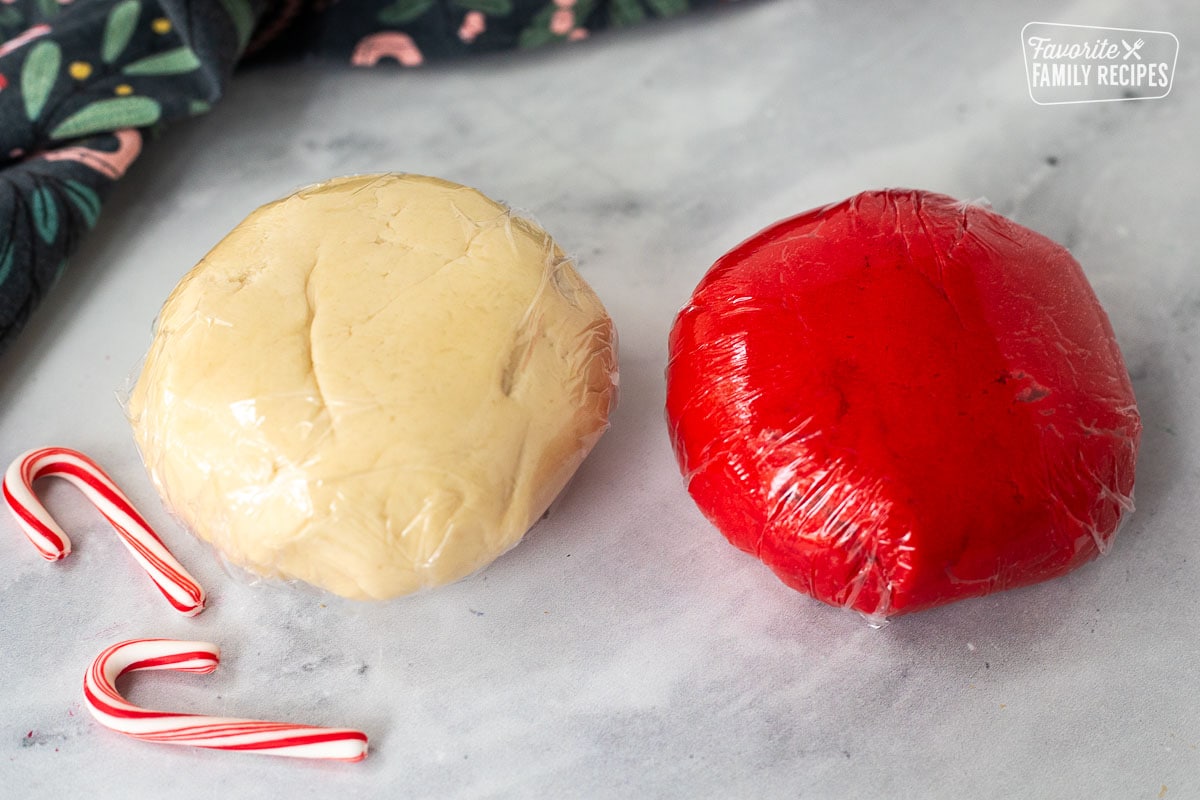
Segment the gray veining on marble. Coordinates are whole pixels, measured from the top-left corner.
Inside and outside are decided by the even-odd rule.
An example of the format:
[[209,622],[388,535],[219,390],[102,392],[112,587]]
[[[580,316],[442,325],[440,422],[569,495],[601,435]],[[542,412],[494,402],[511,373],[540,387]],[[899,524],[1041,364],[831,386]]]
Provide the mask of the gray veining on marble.
[[[773,0],[589,41],[569,49],[421,69],[365,72],[311,62],[244,73],[213,112],[150,143],[54,294],[0,365],[0,458],[49,442],[80,448],[105,464],[212,594],[210,609],[191,621],[171,613],[101,521],[68,487],[52,483],[45,494],[78,546],[65,563],[43,563],[8,520],[1,521],[0,795],[28,798],[185,796],[489,798],[493,797],[1200,798],[1200,538],[1200,271],[1194,242],[1199,201],[1200,17],[1185,1],[969,4]],[[687,499],[671,455],[661,414],[666,337],[673,315],[709,264],[728,248],[775,219],[870,188],[904,184],[976,198],[1070,246],[1107,307],[1129,363],[1146,425],[1137,491],[1138,509],[1109,556],[1061,580],[904,618],[881,631],[784,588],[763,566],[730,548]],[[148,344],[152,317],[176,280],[254,206],[334,174],[383,170],[421,171],[474,185],[534,215],[575,255],[617,322],[622,342],[622,401],[612,427],[552,513],[524,542],[483,573],[450,587],[388,604],[364,605],[230,579],[215,559],[163,512],[146,479],[115,396]],[[128,684],[144,705],[364,728],[373,751],[361,765],[332,765],[145,745],[99,729],[81,707],[81,674],[106,643],[146,635],[214,640],[225,652],[214,675],[143,675]],[[1030,20],[1172,30],[1182,43],[1173,92],[1163,101],[1036,107],[1027,94],[1018,32]]]

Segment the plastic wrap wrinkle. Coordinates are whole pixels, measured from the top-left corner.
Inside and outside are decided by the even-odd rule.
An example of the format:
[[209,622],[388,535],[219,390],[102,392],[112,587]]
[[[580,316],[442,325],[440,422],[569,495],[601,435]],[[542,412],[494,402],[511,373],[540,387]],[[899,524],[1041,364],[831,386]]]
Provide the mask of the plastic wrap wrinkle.
[[1132,509],[1132,482],[1140,425],[1129,379],[1109,324],[1077,264],[1063,248],[981,206],[927,193],[898,190],[866,193],[773,225],[717,260],[677,319],[670,342],[667,409],[670,432],[689,490],[709,519],[737,546],[763,559],[786,583],[832,604],[852,607],[875,620],[1057,576],[1108,550],[1120,519]]

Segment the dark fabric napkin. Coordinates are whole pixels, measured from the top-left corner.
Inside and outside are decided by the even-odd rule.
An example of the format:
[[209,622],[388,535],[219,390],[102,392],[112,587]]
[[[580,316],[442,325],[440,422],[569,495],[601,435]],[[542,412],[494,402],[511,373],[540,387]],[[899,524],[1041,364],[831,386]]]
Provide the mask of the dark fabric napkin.
[[0,352],[7,348],[60,274],[84,235],[96,224],[105,197],[141,152],[145,131],[175,120],[204,113],[219,100],[238,63],[245,57],[262,59],[309,53],[346,60],[357,66],[396,65],[413,68],[430,59],[580,40],[603,28],[628,26],[649,18],[673,16],[719,0],[0,0],[0,183]]

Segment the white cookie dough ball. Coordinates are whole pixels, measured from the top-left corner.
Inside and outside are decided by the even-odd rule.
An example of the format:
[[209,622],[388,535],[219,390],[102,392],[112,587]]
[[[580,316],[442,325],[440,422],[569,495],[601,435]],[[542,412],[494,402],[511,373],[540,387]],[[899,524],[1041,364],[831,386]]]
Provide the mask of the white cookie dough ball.
[[511,548],[545,511],[606,428],[616,389],[615,332],[601,303],[546,232],[475,190],[429,177],[389,174],[340,178],[311,187],[255,211],[210,252],[177,286],[159,315],[154,340],[128,404],[133,431],[153,480],[174,514],[233,562],[265,576],[300,580],[352,598],[389,598],[463,578]]

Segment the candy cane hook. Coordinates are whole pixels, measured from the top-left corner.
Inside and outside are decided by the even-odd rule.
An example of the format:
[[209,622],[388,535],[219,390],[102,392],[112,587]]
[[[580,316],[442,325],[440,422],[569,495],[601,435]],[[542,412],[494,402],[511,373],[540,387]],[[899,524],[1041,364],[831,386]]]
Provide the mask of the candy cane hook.
[[198,583],[175,558],[108,475],[91,459],[79,452],[65,448],[49,447],[31,450],[18,457],[7,469],[0,487],[7,505],[27,536],[45,559],[53,561],[65,558],[71,551],[71,541],[34,494],[32,485],[38,478],[51,476],[64,478],[80,489],[85,496],[115,528],[122,541],[174,608],[189,617],[204,609],[205,593]]
[[252,752],[281,756],[358,762],[367,756],[368,740],[364,733],[349,729],[324,728],[292,724],[155,711],[141,708],[126,701],[116,689],[115,681],[128,672],[163,669],[202,673],[212,673],[219,661],[219,649],[210,643],[164,639],[135,639],[114,644],[98,655],[84,676],[85,702],[93,717],[103,726],[140,740],[221,750]]

